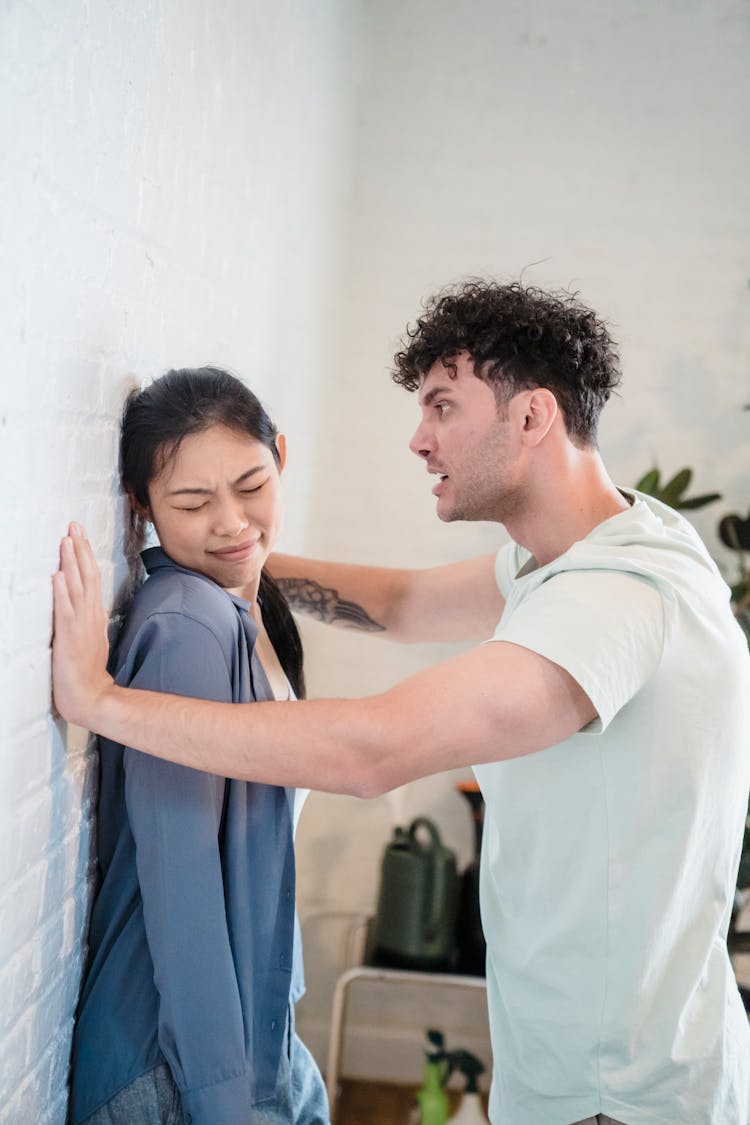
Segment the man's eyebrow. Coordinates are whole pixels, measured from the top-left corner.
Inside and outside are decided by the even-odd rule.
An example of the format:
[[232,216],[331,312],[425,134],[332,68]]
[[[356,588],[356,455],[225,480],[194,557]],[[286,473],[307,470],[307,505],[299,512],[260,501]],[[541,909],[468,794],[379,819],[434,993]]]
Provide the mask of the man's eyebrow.
[[[173,490],[167,493],[168,496],[190,495],[211,495],[213,490],[199,487],[187,487],[179,489]],[[233,483],[233,487],[237,487],[255,474],[262,471],[265,466],[259,465],[248,470],[237,478]]]
[[429,406],[434,399],[439,396],[450,392],[452,388],[448,385],[441,386],[439,385],[431,388],[424,396],[421,403],[422,406]]

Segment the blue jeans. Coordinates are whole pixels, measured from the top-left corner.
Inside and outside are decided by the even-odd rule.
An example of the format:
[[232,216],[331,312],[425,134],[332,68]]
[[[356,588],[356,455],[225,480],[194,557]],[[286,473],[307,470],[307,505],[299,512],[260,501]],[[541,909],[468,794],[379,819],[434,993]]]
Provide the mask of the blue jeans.
[[[319,1070],[311,1054],[296,1034],[294,1026],[294,1006],[290,1005],[285,1039],[280,1058],[276,1092],[273,1098],[248,1107],[247,1125],[331,1125],[325,1087]],[[163,1064],[137,1078],[86,1119],[83,1125],[187,1125],[183,1116],[179,1092],[168,1067]]]

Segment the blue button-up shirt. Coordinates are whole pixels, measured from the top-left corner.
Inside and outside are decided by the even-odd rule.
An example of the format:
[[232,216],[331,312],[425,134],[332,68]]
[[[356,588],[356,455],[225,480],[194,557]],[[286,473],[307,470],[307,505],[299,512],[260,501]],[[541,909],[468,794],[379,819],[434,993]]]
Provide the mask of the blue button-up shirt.
[[[292,815],[293,794],[281,788],[226,779],[166,762],[102,739],[98,829],[99,887],[92,910],[87,968],[75,1030],[72,1071],[71,1121],[76,1125],[141,1074],[166,1061],[179,1088],[185,1116],[198,1125],[239,1125],[252,1119],[251,1105],[273,1096],[288,1006],[301,990],[301,980],[291,983],[295,958],[294,869]],[[175,565],[159,547],[142,555],[150,576],[136,596],[111,661],[111,671],[120,685],[237,703],[272,699],[271,689],[254,651],[256,628],[246,604],[201,575]]]

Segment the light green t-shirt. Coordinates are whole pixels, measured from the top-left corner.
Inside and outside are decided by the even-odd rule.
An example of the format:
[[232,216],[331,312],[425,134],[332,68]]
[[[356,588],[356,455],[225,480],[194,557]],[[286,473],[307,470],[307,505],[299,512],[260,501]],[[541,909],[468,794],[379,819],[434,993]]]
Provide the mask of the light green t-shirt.
[[495,1070],[489,1110],[496,1125],[566,1125],[603,1112],[628,1125],[746,1125],[749,1119],[750,1035],[725,945],[746,811],[750,778],[750,661],[745,640],[731,613],[727,587],[691,525],[671,509],[637,494],[632,508],[607,520],[555,561],[539,569],[524,550],[511,543],[497,555],[497,580],[507,604],[492,641],[519,644],[564,667],[585,690],[599,716],[584,732],[539,753],[475,768],[486,803],[481,882],[482,914],[488,946],[488,995]]

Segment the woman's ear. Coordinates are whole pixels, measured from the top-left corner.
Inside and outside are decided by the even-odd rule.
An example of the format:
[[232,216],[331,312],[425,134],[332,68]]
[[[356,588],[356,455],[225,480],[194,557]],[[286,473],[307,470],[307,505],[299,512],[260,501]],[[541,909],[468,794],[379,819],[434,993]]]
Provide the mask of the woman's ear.
[[130,491],[128,491],[127,496],[132,511],[150,523],[153,523],[150,507],[142,505],[138,502],[134,494]]
[[286,438],[284,434],[279,433],[276,438],[275,443],[279,459],[278,464],[278,470],[280,474],[283,470],[286,462]]

